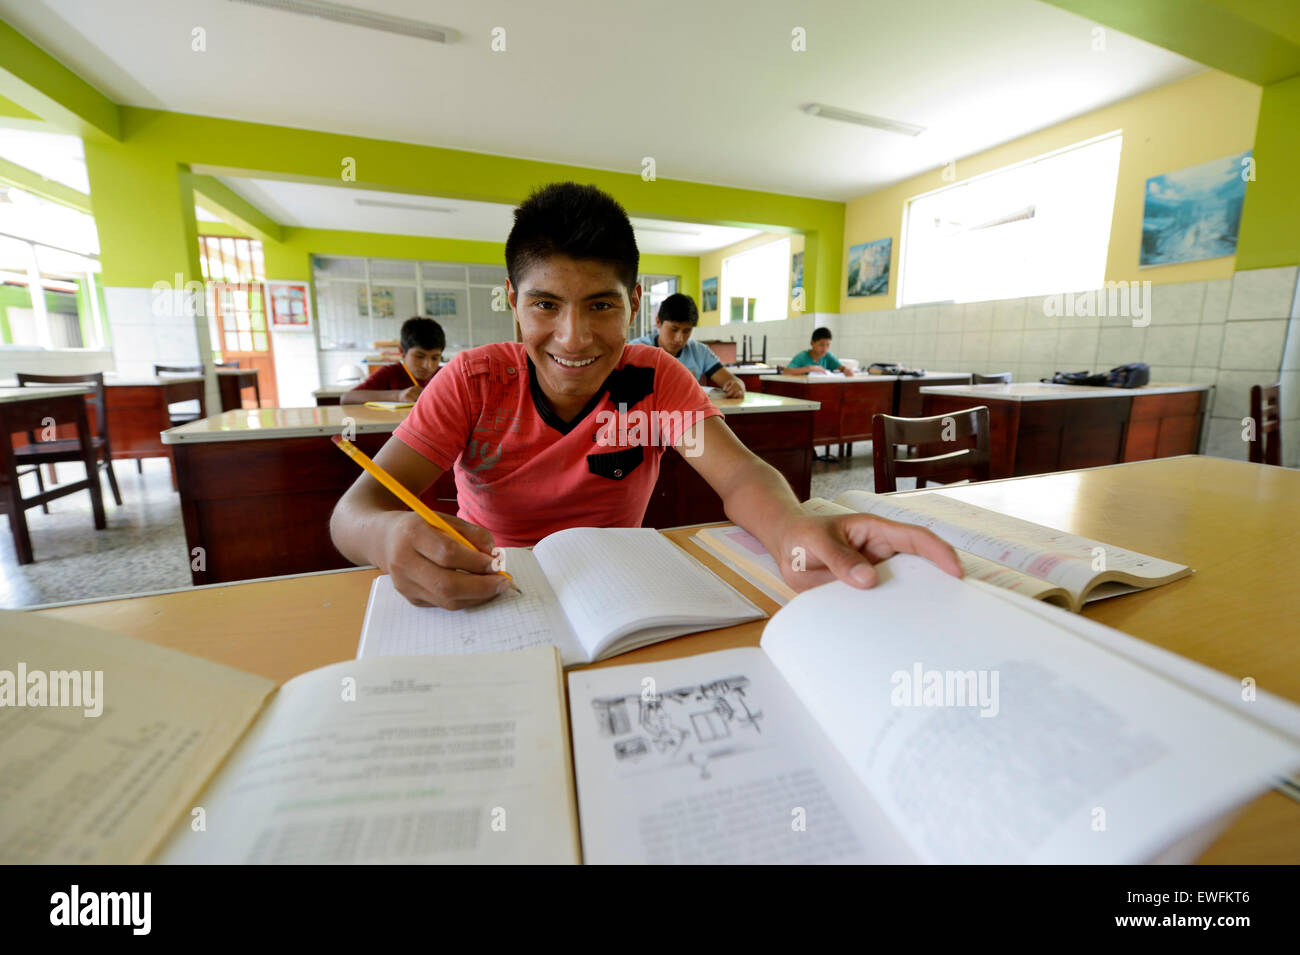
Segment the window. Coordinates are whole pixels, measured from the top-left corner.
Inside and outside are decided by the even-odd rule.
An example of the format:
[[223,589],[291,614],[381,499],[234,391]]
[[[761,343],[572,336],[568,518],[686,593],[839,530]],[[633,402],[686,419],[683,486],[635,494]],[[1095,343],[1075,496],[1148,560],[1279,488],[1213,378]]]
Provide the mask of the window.
[[966,302],[1019,297],[1098,288],[1103,285],[1122,139],[1118,132],[912,199],[906,206],[902,246],[899,306],[943,301]]
[[720,305],[723,323],[783,320],[787,318],[790,298],[790,266],[791,244],[789,239],[782,239],[723,259],[721,272]]

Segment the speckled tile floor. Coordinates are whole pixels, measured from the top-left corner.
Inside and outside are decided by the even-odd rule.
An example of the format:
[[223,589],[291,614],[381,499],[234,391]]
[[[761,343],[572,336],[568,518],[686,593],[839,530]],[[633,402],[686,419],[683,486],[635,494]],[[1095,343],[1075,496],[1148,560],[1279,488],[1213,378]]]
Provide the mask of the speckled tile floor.
[[[114,469],[124,502],[120,508],[114,504],[105,479],[101,479],[108,528],[97,531],[93,526],[89,493],[82,492],[52,501],[48,516],[37,507],[26,511],[36,562],[19,566],[7,517],[0,515],[0,608],[15,608],[77,599],[147,592],[187,586],[191,583],[178,494],[172,490],[169,465],[164,458],[146,459],[142,475],[132,461],[115,462]],[[79,481],[85,473],[79,465],[59,464],[58,475],[61,484]],[[24,479],[24,494],[35,494],[34,477]]]
[[[842,462],[833,464],[813,460],[812,496],[832,500],[840,493],[850,490],[874,491],[874,472],[871,441],[854,443],[852,456],[845,458]],[[915,489],[915,478],[901,478],[898,482],[899,491]],[[816,452],[821,453],[825,448],[817,447]]]

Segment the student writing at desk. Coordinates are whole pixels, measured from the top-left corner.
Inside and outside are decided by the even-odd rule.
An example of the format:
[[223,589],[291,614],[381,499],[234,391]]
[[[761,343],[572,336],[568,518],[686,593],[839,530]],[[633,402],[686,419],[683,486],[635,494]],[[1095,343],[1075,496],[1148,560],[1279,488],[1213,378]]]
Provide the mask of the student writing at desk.
[[813,331],[809,348],[797,354],[782,371],[783,374],[795,376],[840,371],[847,377],[853,376],[852,370],[843,365],[829,350],[832,337],[831,331],[823,326]]
[[667,297],[660,305],[656,318],[656,333],[635,338],[629,344],[659,347],[680,360],[699,379],[706,380],[721,388],[727,398],[742,398],[746,390],[743,382],[723,366],[713,351],[705,345],[691,340],[691,335],[698,322],[699,315],[695,301],[688,295],[676,293]]
[[460,511],[450,522],[479,550],[472,550],[430,526],[368,474],[362,474],[336,505],[330,522],[334,543],[349,560],[378,565],[412,604],[461,609],[488,601],[511,586],[493,567],[492,546],[527,546],[562,527],[639,527],[657,476],[660,455],[671,445],[721,496],[728,517],[757,536],[779,561],[790,586],[804,589],[838,577],[859,588],[875,585],[874,563],[900,551],[923,555],[956,577],[962,572],[953,550],[928,530],[864,515],[812,516],[803,512],[783,476],[740,444],[684,365],[660,349],[626,344],[627,331],[640,303],[638,249],[623,207],[595,187],[564,183],[544,187],[519,206],[505,249],[510,301],[523,341],[485,345],[459,353],[421,395],[411,413],[376,456],[376,463],[417,496],[454,466]]
[[445,345],[445,333],[440,324],[431,318],[412,317],[401,325],[399,344],[401,360],[378,369],[359,385],[340,397],[340,404],[360,404],[370,401],[414,402],[430,379],[437,373]]

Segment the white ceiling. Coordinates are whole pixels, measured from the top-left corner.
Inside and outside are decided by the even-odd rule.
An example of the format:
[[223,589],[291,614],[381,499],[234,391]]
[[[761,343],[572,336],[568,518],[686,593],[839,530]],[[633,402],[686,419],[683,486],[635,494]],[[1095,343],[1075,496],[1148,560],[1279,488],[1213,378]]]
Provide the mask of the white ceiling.
[[[513,205],[460,200],[275,180],[221,177],[221,181],[278,222],[289,226],[500,242],[504,242],[513,223]],[[639,250],[645,254],[698,255],[759,235],[759,231],[690,223],[632,218]]]
[[[0,15],[116,100],[127,104],[640,173],[642,157],[655,157],[657,176],[846,201],[907,177],[1203,69],[1184,58],[1112,31],[1105,34],[1105,52],[1094,52],[1092,23],[1036,0],[708,0],[657,0],[653,3],[568,0],[537,4],[508,0],[348,0],[348,5],[451,27],[461,38],[447,46],[221,0],[0,0]],[[809,116],[797,108],[810,100],[922,125],[927,131],[914,139]],[[490,50],[493,27],[506,29],[506,52]],[[791,31],[806,30],[807,52],[792,52]],[[206,30],[206,52],[191,51],[191,30]]]

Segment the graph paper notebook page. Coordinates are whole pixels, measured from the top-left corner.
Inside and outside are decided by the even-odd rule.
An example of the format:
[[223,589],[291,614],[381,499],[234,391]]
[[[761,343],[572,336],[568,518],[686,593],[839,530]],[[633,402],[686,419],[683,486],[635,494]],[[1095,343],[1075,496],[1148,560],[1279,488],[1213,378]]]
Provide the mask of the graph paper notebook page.
[[[730,650],[659,663],[576,671],[568,675],[579,805],[602,808],[582,816],[584,855],[588,862],[705,861],[709,862],[858,861],[1127,863],[1153,860],[1270,785],[1274,776],[1300,763],[1300,740],[1221,706],[1195,691],[984,589],[949,577],[920,558],[903,555],[883,563],[878,587],[861,592],[836,581],[798,596],[767,624],[760,649]],[[845,625],[865,619],[892,621],[888,626]]]
[[[1084,603],[1158,586],[1192,574],[1189,567],[1025,521],[936,493],[882,496],[855,490],[842,493],[833,502],[815,498],[802,506],[813,513],[869,513],[892,520],[925,526],[956,548],[966,576],[1030,597],[1078,611]],[[774,561],[748,534],[736,527],[702,528],[693,539],[784,604],[795,594],[781,579]]]
[[397,592],[387,576],[378,577],[372,587],[358,651],[358,658],[411,654],[451,654],[555,646],[565,666],[594,661],[672,637],[760,618],[765,613],[655,530],[634,528],[574,528],[548,535],[531,550],[506,549],[504,567],[514,578],[520,592],[510,592],[474,609],[455,611],[415,607]]

